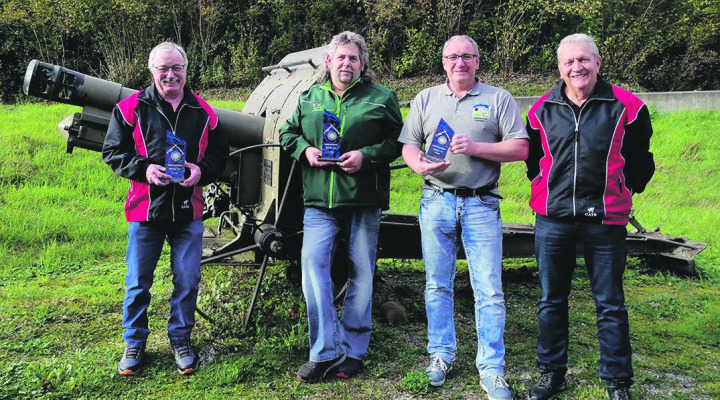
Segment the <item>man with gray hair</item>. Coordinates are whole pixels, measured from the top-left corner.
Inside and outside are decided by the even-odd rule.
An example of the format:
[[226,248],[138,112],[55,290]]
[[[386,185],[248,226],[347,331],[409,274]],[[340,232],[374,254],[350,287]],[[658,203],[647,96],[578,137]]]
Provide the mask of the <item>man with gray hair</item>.
[[597,329],[600,351],[599,370],[610,399],[629,399],[633,375],[628,316],[624,301],[623,280],[627,253],[626,244],[626,227],[631,210],[633,194],[642,192],[654,173],[654,162],[649,147],[652,130],[648,109],[640,99],[631,93],[604,81],[598,74],[602,61],[593,38],[583,33],[566,36],[559,44],[557,54],[561,80],[555,88],[541,97],[528,112],[527,129],[530,136],[530,149],[527,161],[527,176],[531,181],[530,205],[536,214],[535,247],[542,293],[539,303],[538,364],[541,376],[530,391],[529,398],[535,400],[549,399],[566,388],[567,357],[569,333],[568,306],[572,274],[576,264],[576,248],[581,245],[596,309]]
[[123,319],[125,350],[118,367],[119,375],[136,375],[143,364],[147,338],[149,333],[147,315],[154,272],[166,239],[171,249],[170,263],[174,288],[170,301],[170,314],[167,331],[178,371],[183,375],[193,373],[197,367],[197,357],[189,342],[195,319],[196,302],[200,277],[203,225],[203,186],[213,182],[224,170],[229,151],[227,142],[219,127],[218,118],[208,104],[186,86],[187,58],[185,51],[175,43],[163,42],[150,51],[148,64],[154,83],[118,103],[113,110],[102,151],[104,160],[118,175],[131,181],[124,213],[129,224],[126,285],[123,307]]
[[[387,88],[373,82],[366,45],[362,36],[352,32],[343,32],[332,38],[323,64],[319,67],[318,82],[301,94],[295,114],[279,129],[280,142],[286,151],[302,165],[304,212],[303,243],[301,252],[302,286],[307,306],[310,349],[308,362],[299,368],[296,379],[312,384],[332,375],[347,379],[358,372],[369,345],[371,333],[371,303],[381,211],[389,209],[389,163],[399,156],[398,136],[403,122],[395,94]],[[338,239],[347,242],[349,270],[346,293],[342,313],[339,320],[333,300],[334,289],[330,271]]]
[[500,162],[522,161],[527,157],[528,141],[520,112],[512,96],[505,90],[480,83],[475,76],[479,65],[479,53],[474,39],[464,35],[451,37],[444,45],[442,63],[448,78],[444,84],[425,89],[413,101],[399,140],[404,143],[402,154],[407,165],[425,179],[421,197],[419,218],[426,275],[425,299],[428,322],[428,351],[431,360],[427,370],[431,386],[441,386],[454,361],[457,349],[453,310],[453,285],[456,269],[456,260],[460,243],[466,255],[474,299],[476,329],[478,348],[475,363],[479,371],[481,385],[491,399],[512,399],[512,394],[504,378],[505,350],[503,338],[506,312],[501,280],[502,264],[502,231],[497,184],[500,174]]

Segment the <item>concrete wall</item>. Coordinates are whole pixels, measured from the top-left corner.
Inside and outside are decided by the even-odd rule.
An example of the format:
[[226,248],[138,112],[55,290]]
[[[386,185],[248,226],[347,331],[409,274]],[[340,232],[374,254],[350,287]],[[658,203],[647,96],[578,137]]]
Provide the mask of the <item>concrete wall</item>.
[[[661,111],[665,112],[683,110],[720,110],[720,91],[686,91],[684,92],[664,92],[642,93],[636,93],[645,103],[656,108]],[[522,113],[525,114],[539,97],[537,96],[531,96],[527,97],[514,97]],[[399,103],[404,107],[408,107],[411,102],[408,101]]]
[[[656,108],[661,111],[665,112],[683,110],[720,110],[720,91],[687,91],[685,92],[664,92],[642,93],[636,93],[645,103]],[[537,96],[534,97],[515,97],[521,112],[526,113],[538,98]]]

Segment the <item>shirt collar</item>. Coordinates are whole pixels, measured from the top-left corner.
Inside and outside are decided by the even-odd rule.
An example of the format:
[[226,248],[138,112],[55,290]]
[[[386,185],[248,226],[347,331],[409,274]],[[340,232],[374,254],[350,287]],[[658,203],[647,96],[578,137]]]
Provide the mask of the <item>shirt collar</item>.
[[[477,96],[481,94],[481,88],[482,84],[480,83],[478,78],[476,76],[475,81],[476,83],[474,87],[469,90],[466,95],[475,96]],[[443,86],[444,88],[444,94],[449,96],[454,95],[454,93],[449,87],[448,82],[449,84],[449,80],[447,77]]]
[[[590,99],[613,100],[614,96],[612,86],[599,75],[597,82],[592,94],[587,98]],[[549,102],[550,101],[561,103],[566,102],[566,96],[564,92],[566,84],[562,79],[553,89],[548,97]]]
[[[328,77],[321,85],[320,87],[323,89],[334,92],[332,88],[331,78]],[[343,93],[344,94],[357,85],[360,85],[364,83],[364,78],[360,77],[349,86]]]
[[[167,102],[157,91],[155,84],[154,83],[144,90],[139,99],[149,101],[159,105],[161,101]],[[200,106],[192,91],[186,83],[183,89],[183,97],[181,101],[178,106],[186,103],[191,106],[196,107]]]

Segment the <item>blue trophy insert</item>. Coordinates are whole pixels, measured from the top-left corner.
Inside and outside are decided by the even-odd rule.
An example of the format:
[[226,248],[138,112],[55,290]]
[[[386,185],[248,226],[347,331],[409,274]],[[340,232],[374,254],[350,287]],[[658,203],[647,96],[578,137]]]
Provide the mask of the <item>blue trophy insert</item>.
[[186,142],[178,137],[168,130],[166,133],[166,146],[165,173],[171,176],[170,182],[177,183],[184,181],[186,153]]
[[319,161],[340,162],[339,155],[340,157],[341,127],[341,120],[336,115],[324,109],[324,119],[322,143],[322,149],[321,147],[322,155],[318,159]]
[[454,134],[454,130],[441,118],[439,122],[430,145],[426,149],[426,153],[425,158],[431,162],[444,162],[448,150]]

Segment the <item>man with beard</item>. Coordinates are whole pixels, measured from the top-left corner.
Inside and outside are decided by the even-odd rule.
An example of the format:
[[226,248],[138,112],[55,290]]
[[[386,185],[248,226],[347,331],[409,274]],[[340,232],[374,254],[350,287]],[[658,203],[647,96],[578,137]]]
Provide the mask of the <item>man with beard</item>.
[[[344,32],[332,37],[324,63],[318,70],[318,82],[301,94],[295,114],[279,129],[281,145],[302,164],[304,212],[303,241],[301,254],[302,286],[307,306],[310,349],[308,362],[301,366],[296,378],[305,383],[314,383],[332,375],[342,378],[352,377],[358,372],[369,345],[371,333],[371,304],[381,210],[389,209],[389,163],[399,155],[398,136],[403,122],[395,94],[387,88],[372,82],[373,74],[369,67],[369,58],[364,38],[354,32]],[[342,313],[339,319],[333,301],[333,285],[330,270],[338,238],[347,240],[349,269],[347,288]]]
[[[183,48],[171,42],[163,42],[150,51],[148,66],[155,83],[119,102],[113,110],[102,151],[104,160],[118,176],[131,180],[125,212],[129,227],[126,284],[123,312],[125,350],[118,367],[118,374],[135,376],[143,364],[148,331],[147,311],[154,272],[165,241],[170,245],[174,289],[170,301],[170,314],[167,331],[178,371],[183,375],[193,373],[197,367],[197,357],[189,341],[195,321],[196,302],[200,277],[203,225],[203,186],[213,182],[224,169],[229,150],[227,142],[220,129],[218,118],[208,104],[186,86],[187,56]],[[169,155],[177,162],[166,163]]]

